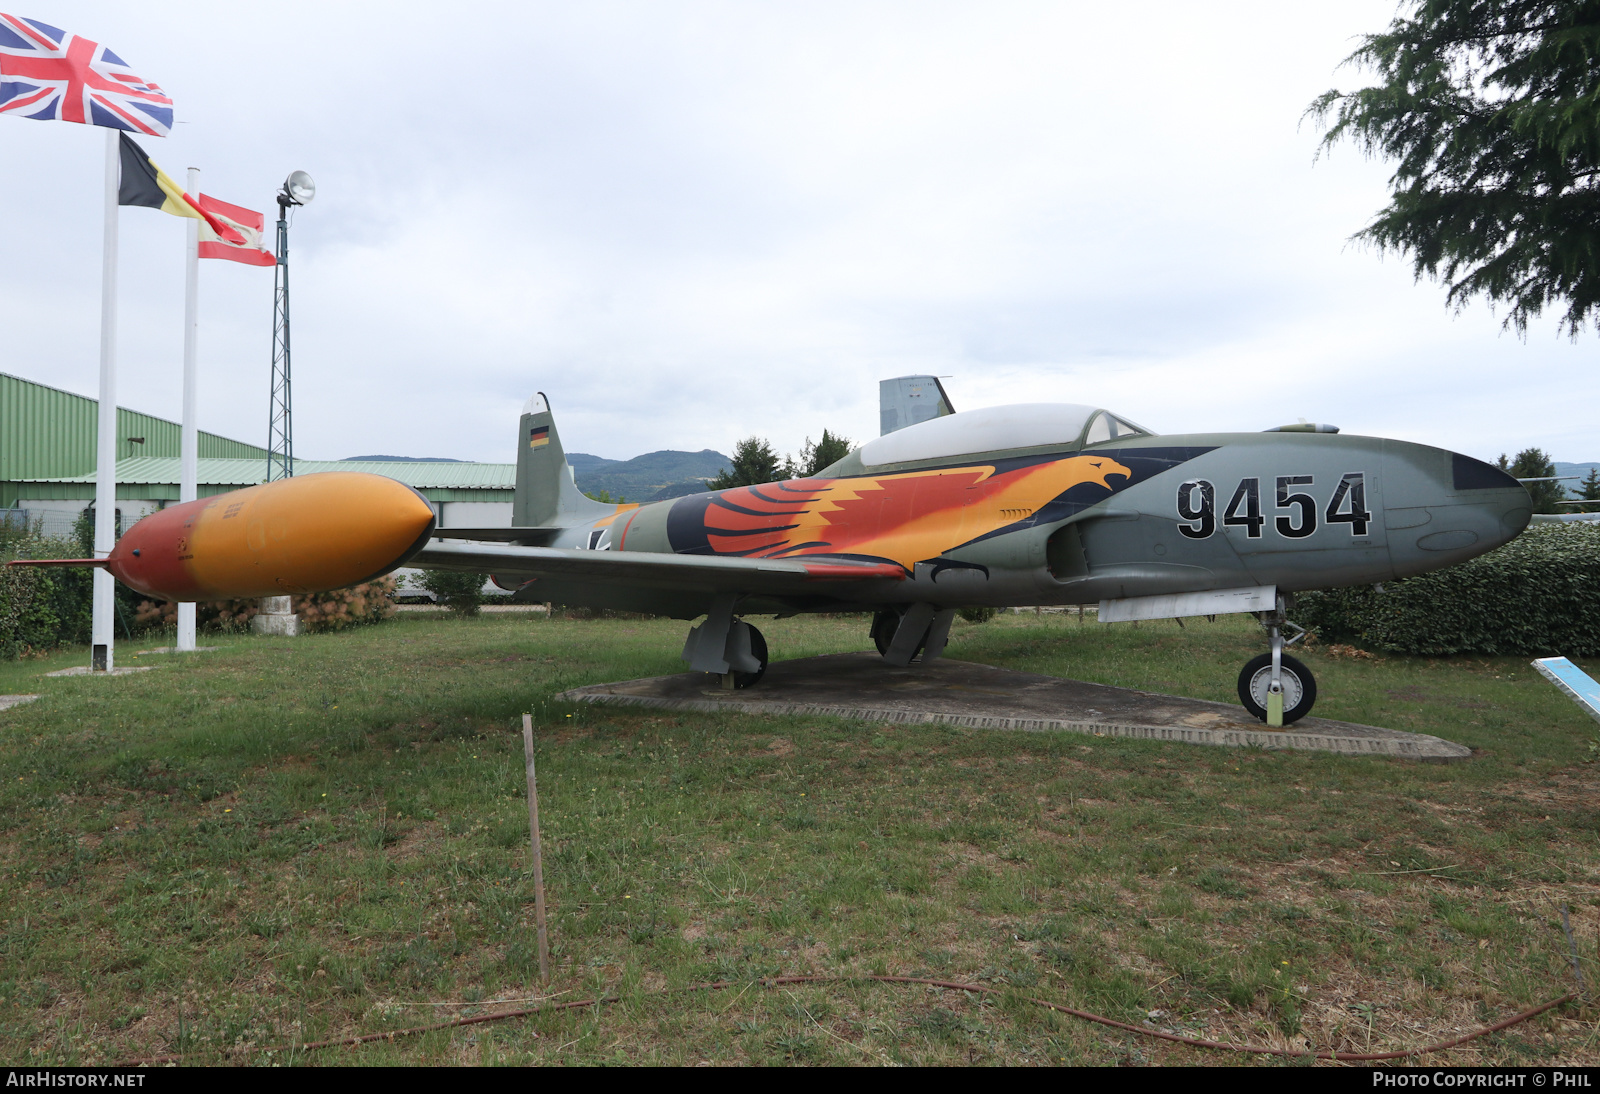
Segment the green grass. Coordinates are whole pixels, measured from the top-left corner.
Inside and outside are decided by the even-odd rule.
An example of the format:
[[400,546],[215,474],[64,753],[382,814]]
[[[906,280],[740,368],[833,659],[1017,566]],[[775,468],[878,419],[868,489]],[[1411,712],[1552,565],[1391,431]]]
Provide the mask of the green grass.
[[[40,678],[85,653],[0,665],[0,693],[43,692],[43,699],[0,715],[0,1058],[9,1064],[96,1063],[182,1050],[201,1062],[266,1062],[265,1045],[413,1026],[537,995],[519,712],[535,711],[557,998],[619,992],[619,1004],[288,1058],[318,1063],[1235,1063],[1248,1060],[1144,1039],[1048,1013],[1017,1000],[863,982],[657,996],[655,989],[789,972],[891,972],[977,982],[1212,1038],[1376,1051],[1444,1038],[1565,992],[1574,985],[1556,908],[1566,902],[1591,980],[1600,916],[1595,726],[1520,660],[1352,658],[1307,652],[1321,689],[1317,714],[1437,734],[1479,750],[1456,765],[823,719],[687,715],[555,704],[555,693],[580,684],[678,671],[683,623],[407,616],[368,629],[291,640],[220,636],[218,653],[118,659],[157,668],[121,679]],[[1237,668],[1265,645],[1249,623],[1101,627],[1063,616],[1006,615],[988,625],[958,625],[949,654],[992,664],[1231,702]],[[1596,1012],[1572,1006],[1435,1058],[1435,1063],[1596,1063]],[[865,619],[759,621],[780,659],[864,647]]]

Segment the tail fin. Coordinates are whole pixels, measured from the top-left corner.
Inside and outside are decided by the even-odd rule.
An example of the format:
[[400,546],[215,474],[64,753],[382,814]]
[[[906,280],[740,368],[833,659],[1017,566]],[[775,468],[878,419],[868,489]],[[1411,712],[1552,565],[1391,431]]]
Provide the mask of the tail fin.
[[513,504],[512,525],[516,527],[544,527],[573,524],[606,516],[614,512],[616,507],[589,499],[578,490],[544,393],[536,393],[524,406],[520,421],[516,480]]
[[880,381],[880,416],[881,436],[911,425],[954,413],[953,408],[937,377],[930,375],[912,375]]

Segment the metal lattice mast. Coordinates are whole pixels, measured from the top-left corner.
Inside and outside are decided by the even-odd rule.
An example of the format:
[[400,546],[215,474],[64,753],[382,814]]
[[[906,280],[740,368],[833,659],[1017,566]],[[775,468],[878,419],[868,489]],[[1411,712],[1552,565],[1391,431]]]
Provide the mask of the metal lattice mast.
[[275,197],[279,208],[276,251],[271,399],[266,482],[294,476],[292,413],[290,297],[288,256],[287,211],[290,206],[301,206],[311,201],[315,193],[315,183],[305,171],[293,171]]
[[291,384],[290,304],[287,229],[287,203],[279,197],[280,218],[277,223],[271,394],[266,482],[294,475]]

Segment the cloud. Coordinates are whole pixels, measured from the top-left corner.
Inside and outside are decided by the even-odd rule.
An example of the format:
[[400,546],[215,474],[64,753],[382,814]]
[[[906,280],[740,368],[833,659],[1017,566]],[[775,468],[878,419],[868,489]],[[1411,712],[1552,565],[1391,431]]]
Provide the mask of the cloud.
[[[1359,75],[1335,70],[1358,34],[1387,24],[1393,5],[1364,2],[1315,11],[1262,3],[1148,5],[1138,11],[1086,4],[502,4],[438,11],[413,4],[331,5],[301,19],[198,4],[163,4],[159,20],[105,3],[70,4],[53,19],[108,44],[173,93],[184,126],[148,149],[173,176],[198,162],[207,193],[270,212],[274,186],[292,168],[309,170],[320,191],[293,223],[296,450],[318,458],[377,451],[506,461],[518,406],[536,388],[551,395],[569,448],[622,459],[654,448],[721,448],[755,432],[790,450],[827,427],[864,441],[876,432],[876,380],[913,371],[943,373],[958,407],[1040,399],[1103,403],[1157,430],[1257,429],[1303,417],[1489,455],[1538,443],[1565,459],[1594,459],[1588,351],[1541,327],[1520,343],[1478,305],[1452,317],[1436,285],[1413,286],[1406,266],[1345,245],[1384,200],[1386,169],[1346,149],[1314,166],[1316,132],[1300,116],[1314,94]],[[100,133],[0,118],[0,202],[25,211],[0,243],[0,369],[94,394],[98,337]],[[122,402],[175,417],[181,346],[181,221],[133,208],[122,213]],[[271,271],[204,264],[202,426],[259,444],[266,432]]]

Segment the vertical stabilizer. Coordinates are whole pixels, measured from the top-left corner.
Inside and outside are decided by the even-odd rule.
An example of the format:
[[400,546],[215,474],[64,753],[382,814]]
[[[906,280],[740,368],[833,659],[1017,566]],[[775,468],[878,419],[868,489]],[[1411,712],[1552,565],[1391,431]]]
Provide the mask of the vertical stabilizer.
[[880,381],[880,435],[885,435],[914,424],[954,413],[953,408],[937,377],[930,375],[912,375]]
[[568,463],[545,394],[537,393],[525,403],[520,420],[516,477],[512,521],[513,527],[548,527],[574,524],[610,515],[617,507],[591,500],[579,491]]

